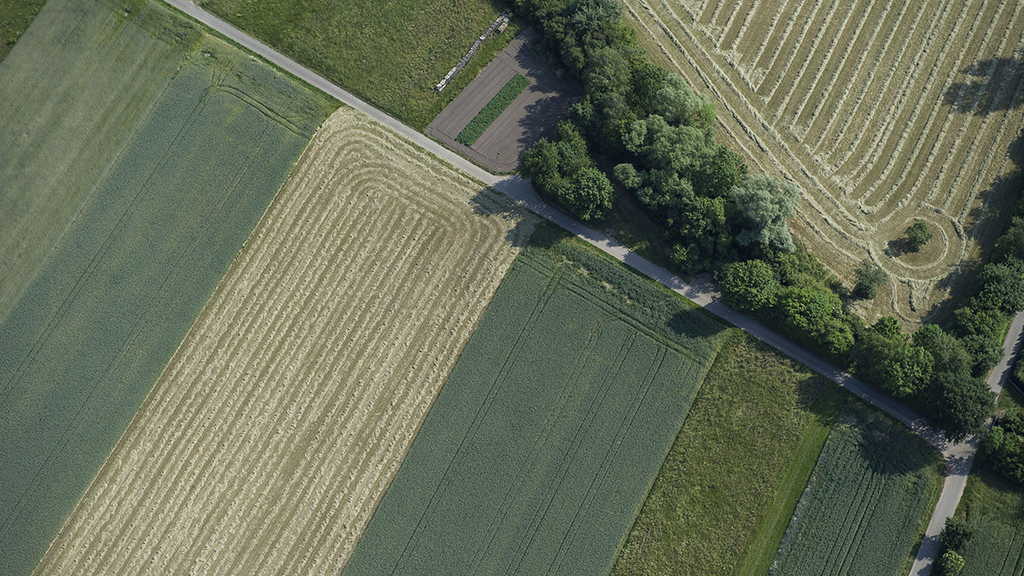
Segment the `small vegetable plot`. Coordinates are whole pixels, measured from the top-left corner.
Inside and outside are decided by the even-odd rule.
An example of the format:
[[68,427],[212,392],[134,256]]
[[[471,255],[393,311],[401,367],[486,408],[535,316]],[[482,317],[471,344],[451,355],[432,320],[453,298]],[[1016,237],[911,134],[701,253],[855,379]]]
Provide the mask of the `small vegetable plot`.
[[596,574],[607,573],[719,347],[719,324],[675,297],[547,227],[542,227],[523,252],[499,289],[432,408],[408,454],[343,573],[347,576],[394,574]]
[[789,526],[771,573],[778,576],[837,574],[879,576],[905,573],[912,549],[929,517],[933,500],[941,486],[941,464],[939,454],[897,424],[888,423],[877,416],[866,415],[864,424],[840,424],[831,433]]
[[511,79],[459,134],[457,140],[462,143],[471,146],[477,139],[501,114],[529,84],[529,79],[520,73]]

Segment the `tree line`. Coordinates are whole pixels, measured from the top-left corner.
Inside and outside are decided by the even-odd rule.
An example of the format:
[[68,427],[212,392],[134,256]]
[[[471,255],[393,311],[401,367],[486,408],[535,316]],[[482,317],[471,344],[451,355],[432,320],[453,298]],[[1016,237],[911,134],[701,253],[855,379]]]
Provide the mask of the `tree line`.
[[[584,98],[573,106],[552,140],[542,139],[523,153],[521,172],[532,179],[539,194],[585,221],[600,220],[612,211],[617,194],[630,194],[656,223],[676,272],[717,271],[724,302],[779,328],[783,333],[917,408],[956,441],[978,430],[992,411],[994,400],[982,378],[1000,358],[1002,335],[1011,315],[1024,306],[1024,219],[1016,216],[979,274],[974,292],[954,311],[955,320],[945,328],[928,323],[912,335],[904,333],[898,321],[888,316],[868,326],[846,306],[854,298],[874,298],[887,277],[880,267],[866,259],[856,270],[857,282],[851,291],[815,257],[794,244],[786,225],[801,200],[794,184],[751,173],[741,157],[715,140],[716,109],[706,96],[695,93],[683,78],[651,63],[631,28],[621,21],[622,6],[618,0],[514,0],[516,11],[540,30],[545,46],[584,88]],[[919,222],[907,229],[905,245],[915,250],[932,238],[926,224]]]

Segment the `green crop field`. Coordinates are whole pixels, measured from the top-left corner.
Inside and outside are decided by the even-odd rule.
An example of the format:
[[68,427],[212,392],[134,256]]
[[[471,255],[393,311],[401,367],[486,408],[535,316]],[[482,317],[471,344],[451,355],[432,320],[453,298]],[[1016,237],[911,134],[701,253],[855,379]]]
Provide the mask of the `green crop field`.
[[972,471],[958,510],[958,516],[966,518],[975,528],[974,534],[963,549],[965,565],[962,575],[967,576],[979,575],[992,576],[1019,576],[1024,574],[1024,491],[1006,482],[982,466]]
[[522,28],[514,19],[504,33],[493,35],[442,93],[435,92],[434,87],[461,58],[507,6],[500,0],[397,0],[375,1],[331,0],[197,0],[198,4],[391,115],[422,131],[431,121]]
[[768,570],[791,515],[817,459],[837,413],[856,400],[829,381],[738,330],[730,330],[682,428],[619,555],[612,576],[643,575],[762,576]]
[[548,225],[539,227],[504,280],[431,409],[398,472],[342,574],[606,574],[666,454],[719,347],[721,324],[579,242]]
[[913,551],[921,537],[941,488],[944,468],[939,454],[904,427],[875,412],[863,409],[860,414],[844,413],[846,421],[833,428],[794,514],[770,574],[781,576],[811,574],[842,574],[872,576],[903,575],[909,569]]
[[3,60],[17,42],[20,37],[26,30],[45,2],[45,0],[0,0],[0,61]]
[[457,140],[470,147],[479,137],[523,91],[529,84],[529,79],[520,73],[513,77],[471,121],[458,135]]
[[0,68],[0,132],[11,136],[0,141],[0,202],[6,209],[0,228],[0,263],[4,290],[0,305],[0,557],[0,573],[16,576],[30,571],[106,458],[286,177],[318,125],[335,105],[219,40],[204,35],[199,29],[156,2],[134,1],[129,5],[85,0],[50,0]]

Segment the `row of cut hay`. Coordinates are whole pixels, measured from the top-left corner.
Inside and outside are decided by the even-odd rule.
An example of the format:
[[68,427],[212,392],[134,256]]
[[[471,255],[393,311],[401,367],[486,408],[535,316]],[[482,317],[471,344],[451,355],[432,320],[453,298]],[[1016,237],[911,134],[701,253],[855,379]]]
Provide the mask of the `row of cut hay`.
[[334,574],[344,564],[463,345],[518,250],[512,245],[525,239],[533,222],[490,192],[354,111],[342,108],[321,128],[129,429],[41,564],[38,574],[191,573]]

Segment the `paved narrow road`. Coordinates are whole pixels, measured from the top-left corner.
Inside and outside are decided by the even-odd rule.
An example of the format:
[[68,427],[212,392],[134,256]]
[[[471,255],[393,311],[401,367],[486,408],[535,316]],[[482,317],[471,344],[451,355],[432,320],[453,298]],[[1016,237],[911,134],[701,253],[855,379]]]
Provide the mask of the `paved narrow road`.
[[[946,443],[939,432],[929,427],[922,416],[879,390],[859,380],[749,317],[722,304],[714,284],[707,279],[688,284],[678,277],[632,252],[619,242],[569,217],[540,200],[530,183],[515,176],[495,176],[394,118],[365,102],[229,24],[196,6],[190,0],[163,0],[171,5],[290,73],[385,125],[426,150],[512,198],[528,209],[562,227],[635,269],[826,377],[902,422],[943,454],[947,464],[948,473],[940,499],[911,572],[912,576],[929,575],[938,544],[937,536],[945,521],[955,510],[963,491],[977,445],[976,439],[953,445]],[[1020,335],[1024,326],[1024,312],[1015,317],[1007,337],[1003,362],[990,374],[989,382],[995,392],[1000,390],[1009,370],[1012,359],[1021,347]]]

